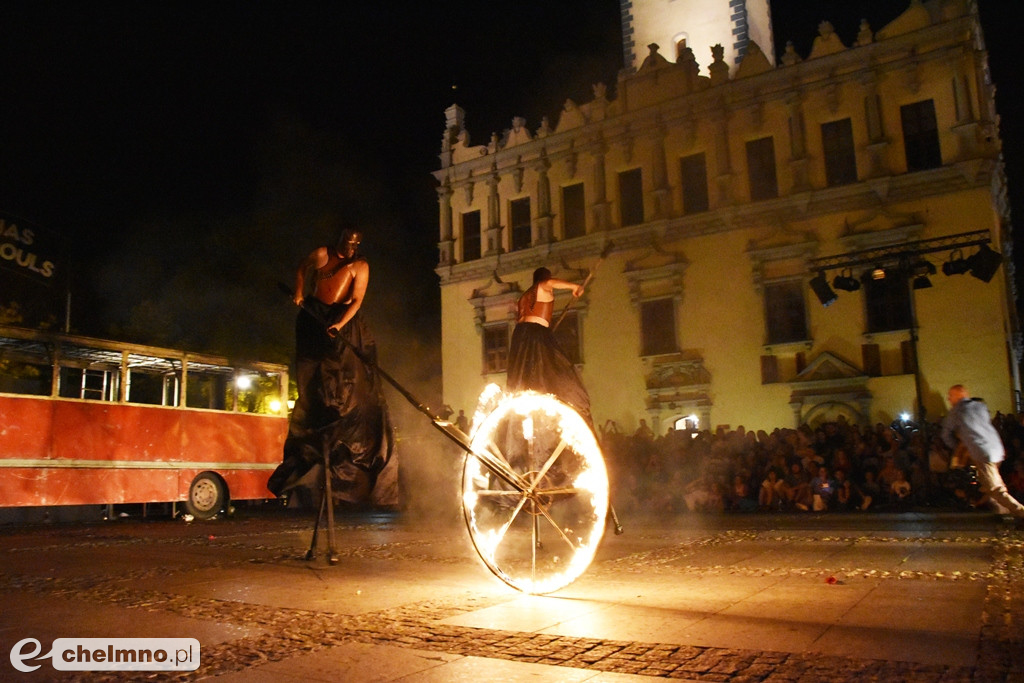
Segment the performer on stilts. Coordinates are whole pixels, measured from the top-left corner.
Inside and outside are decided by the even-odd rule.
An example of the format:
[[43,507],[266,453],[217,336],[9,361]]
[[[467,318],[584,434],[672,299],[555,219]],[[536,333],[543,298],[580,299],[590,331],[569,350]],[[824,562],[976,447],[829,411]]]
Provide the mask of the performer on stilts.
[[282,463],[269,479],[268,489],[278,496],[305,490],[316,500],[323,481],[318,478],[321,463],[330,462],[332,500],[358,506],[368,503],[378,476],[393,455],[394,435],[376,367],[376,343],[361,313],[369,278],[369,264],[358,252],[363,233],[355,229],[346,229],[335,247],[323,246],[311,252],[299,266],[295,278],[294,301],[300,308],[296,321],[296,379],[299,394],[291,415]]
[[[549,268],[543,267],[534,270],[532,286],[519,298],[517,321],[510,344],[506,385],[509,391],[531,390],[553,395],[574,408],[597,436],[591,413],[589,396],[577,368],[557,343],[551,326],[555,290],[571,290],[574,300],[583,295],[586,283],[579,285],[553,277]],[[617,534],[622,534],[622,527],[613,509],[609,504],[609,513]]]

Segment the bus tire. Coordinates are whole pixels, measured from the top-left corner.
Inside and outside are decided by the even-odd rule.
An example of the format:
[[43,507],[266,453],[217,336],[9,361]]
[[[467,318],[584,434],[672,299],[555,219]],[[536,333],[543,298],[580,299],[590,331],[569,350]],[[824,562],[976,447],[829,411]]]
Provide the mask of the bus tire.
[[227,489],[222,479],[213,472],[202,472],[195,477],[190,486],[188,496],[185,502],[188,512],[198,519],[211,519],[224,509],[227,503]]

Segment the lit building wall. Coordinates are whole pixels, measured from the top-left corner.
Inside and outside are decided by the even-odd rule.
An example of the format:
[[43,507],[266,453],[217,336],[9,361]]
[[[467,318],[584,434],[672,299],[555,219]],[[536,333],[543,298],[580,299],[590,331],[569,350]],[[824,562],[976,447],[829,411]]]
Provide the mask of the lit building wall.
[[[661,433],[678,419],[695,414],[703,427],[766,429],[845,416],[860,423],[890,422],[902,412],[915,412],[918,383],[928,417],[945,414],[944,394],[950,384],[963,381],[995,411],[1016,410],[1020,337],[1009,273],[1000,266],[989,283],[967,274],[945,276],[941,266],[954,255],[973,255],[981,241],[1008,255],[1011,236],[991,84],[986,81],[985,53],[973,50],[980,28],[969,3],[951,0],[911,6],[879,34],[862,33],[856,46],[843,46],[826,25],[806,58],[791,54],[778,67],[753,50],[730,76],[724,54],[698,72],[693,63],[650,62],[633,74],[622,73],[613,99],[598,86],[590,103],[569,104],[551,125],[528,130],[519,118],[501,139],[473,146],[461,108],[449,107],[438,180],[444,401],[469,413],[485,383],[504,384],[500,340],[511,335],[518,296],[530,286],[532,270],[544,264],[561,278],[579,282],[600,262],[587,294],[572,307],[582,371],[598,426],[610,420],[629,432],[644,418]],[[821,266],[830,284],[838,274],[860,279],[875,263],[836,267],[844,254],[893,254],[906,244],[929,245],[919,256],[935,268],[929,289],[909,289],[911,276],[902,271],[903,297],[880,296],[875,282],[853,291],[835,290],[835,301],[825,308],[809,285]],[[559,314],[569,301],[561,293],[554,306]],[[614,247],[603,262],[598,257],[610,241]],[[962,237],[981,231],[983,240]]]
[[700,62],[708,61],[712,46],[720,44],[725,49],[725,62],[733,67],[740,61],[749,40],[756,42],[766,53],[771,53],[772,40],[769,1],[763,0],[620,0],[623,17],[623,38],[626,68],[631,71],[638,69],[649,54],[648,46],[653,43],[659,46],[661,55],[671,61],[676,61],[677,45],[683,40]]

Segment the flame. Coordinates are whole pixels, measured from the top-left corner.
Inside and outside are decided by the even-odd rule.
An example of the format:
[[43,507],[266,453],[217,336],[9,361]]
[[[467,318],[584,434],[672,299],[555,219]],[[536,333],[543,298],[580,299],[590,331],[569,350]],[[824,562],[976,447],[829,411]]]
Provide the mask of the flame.
[[[491,385],[482,393],[472,432],[472,454],[467,455],[464,471],[463,504],[470,535],[481,559],[492,572],[515,589],[534,594],[550,593],[566,586],[580,576],[591,563],[603,534],[608,506],[608,478],[602,455],[591,428],[574,409],[550,395],[527,392],[508,394],[496,393]],[[485,459],[491,455],[516,476],[504,478]]]
[[491,383],[485,386],[478,399],[478,403],[471,422],[470,437],[474,436],[488,414],[492,412],[503,394],[501,389],[496,383]]

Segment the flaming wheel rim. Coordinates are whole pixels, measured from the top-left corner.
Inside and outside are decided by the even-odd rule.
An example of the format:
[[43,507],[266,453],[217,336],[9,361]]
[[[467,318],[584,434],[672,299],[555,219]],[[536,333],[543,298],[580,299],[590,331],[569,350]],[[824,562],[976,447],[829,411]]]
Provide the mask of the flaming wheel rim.
[[526,593],[541,594],[553,592],[572,583],[590,565],[603,534],[608,505],[608,482],[604,459],[591,429],[574,409],[552,396],[528,391],[505,395],[474,430],[463,473],[463,509],[468,531],[478,555],[491,572],[511,587]]

